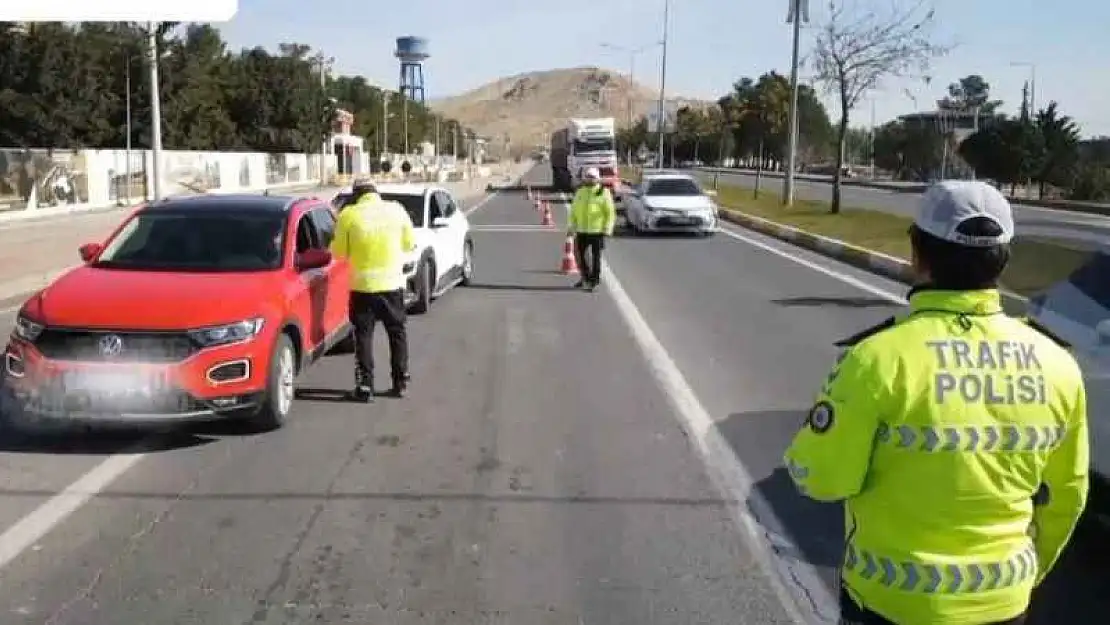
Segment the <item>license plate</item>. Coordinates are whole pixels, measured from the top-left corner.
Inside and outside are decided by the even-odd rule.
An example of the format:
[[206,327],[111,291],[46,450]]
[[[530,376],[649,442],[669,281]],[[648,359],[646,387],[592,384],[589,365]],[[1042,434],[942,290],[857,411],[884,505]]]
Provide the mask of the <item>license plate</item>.
[[66,395],[81,394],[104,399],[131,397],[150,397],[160,392],[165,386],[164,377],[153,373],[114,371],[77,371],[65,373],[63,379],[64,392]]

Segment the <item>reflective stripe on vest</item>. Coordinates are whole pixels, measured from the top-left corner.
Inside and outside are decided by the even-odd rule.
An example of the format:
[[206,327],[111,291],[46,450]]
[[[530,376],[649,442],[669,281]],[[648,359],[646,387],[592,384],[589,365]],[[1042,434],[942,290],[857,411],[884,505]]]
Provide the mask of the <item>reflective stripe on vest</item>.
[[878,427],[876,438],[878,442],[900,449],[930,453],[947,452],[1022,452],[1045,451],[1055,448],[1067,433],[1067,428],[1051,426],[943,426],[939,427],[902,425],[892,427],[884,423]]
[[909,562],[898,562],[894,559],[861,549],[849,543],[846,549],[844,570],[853,572],[865,580],[876,581],[884,586],[906,591],[947,594],[968,593],[997,590],[1017,586],[1035,578],[1038,569],[1036,553],[1032,545],[1006,560],[965,565],[950,565],[942,566]]

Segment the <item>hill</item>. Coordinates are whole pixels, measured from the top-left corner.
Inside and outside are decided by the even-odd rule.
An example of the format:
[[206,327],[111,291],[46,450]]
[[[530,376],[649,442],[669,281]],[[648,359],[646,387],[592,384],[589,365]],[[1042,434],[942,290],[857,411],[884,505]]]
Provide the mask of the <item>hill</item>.
[[[501,138],[508,136],[514,146],[546,145],[549,134],[558,124],[571,117],[615,117],[620,126],[627,125],[630,95],[632,102],[633,119],[638,119],[658,109],[658,91],[632,81],[625,75],[598,67],[582,67],[532,72],[499,79],[460,95],[428,102],[433,111],[458,120],[482,135]],[[683,106],[703,107],[714,103],[684,98],[674,98],[667,101],[668,110],[673,111]]]

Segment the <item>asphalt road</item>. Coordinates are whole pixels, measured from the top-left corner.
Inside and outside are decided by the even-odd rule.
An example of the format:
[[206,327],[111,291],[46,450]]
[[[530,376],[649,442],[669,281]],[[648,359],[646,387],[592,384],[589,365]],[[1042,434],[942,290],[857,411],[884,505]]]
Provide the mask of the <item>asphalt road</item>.
[[[839,506],[812,504],[795,494],[778,461],[836,354],[832,342],[892,313],[902,287],[754,234],[731,230],[711,239],[618,237],[610,242],[605,286],[593,295],[567,289],[571,279],[557,274],[563,240],[559,228],[544,229],[523,195],[506,192],[483,204],[472,216],[477,246],[475,284],[438,299],[429,315],[411,318],[414,392],[407,400],[378,399],[370,408],[333,399],[351,380],[349,356],[332,356],[303,376],[292,422],[281,431],[249,437],[220,426],[145,439],[145,452],[134,464],[122,453],[140,437],[120,435],[45,439],[7,433],[0,437],[0,539],[0,620],[6,624],[113,625],[120,623],[460,623],[594,624],[789,623],[776,586],[829,621],[832,577],[841,543]],[[1038,601],[1036,624],[1098,622],[1110,607],[1110,585],[1092,541],[1080,536]],[[705,440],[720,435],[728,445],[718,456],[699,454]],[[697,430],[699,414],[707,415],[708,433]]]
[[[1110,243],[1110,217],[1063,211],[1018,204],[1014,204],[1014,213],[1019,234],[1078,239],[1091,243],[1104,244]],[[874,210],[911,217],[915,214],[920,194],[846,185],[842,187],[842,201],[844,206]],[[824,181],[796,180],[795,186],[796,198],[828,201],[831,196],[831,184]],[[747,173],[720,174],[720,183],[754,189],[757,176]],[[780,194],[784,179],[777,177],[766,177],[761,180],[760,186]],[[712,179],[712,173],[705,173],[706,178]]]

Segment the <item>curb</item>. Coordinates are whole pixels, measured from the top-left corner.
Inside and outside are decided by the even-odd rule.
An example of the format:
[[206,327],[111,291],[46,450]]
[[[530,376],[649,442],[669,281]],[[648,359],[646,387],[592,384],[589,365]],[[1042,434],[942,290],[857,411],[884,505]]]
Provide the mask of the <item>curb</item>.
[[[718,216],[722,220],[843,262],[853,266],[909,286],[913,285],[913,272],[910,263],[902,259],[854,245],[837,239],[816,234],[726,207],[722,207]],[[1029,301],[1024,296],[1002,290],[1003,302],[1008,311],[1022,311]]]

